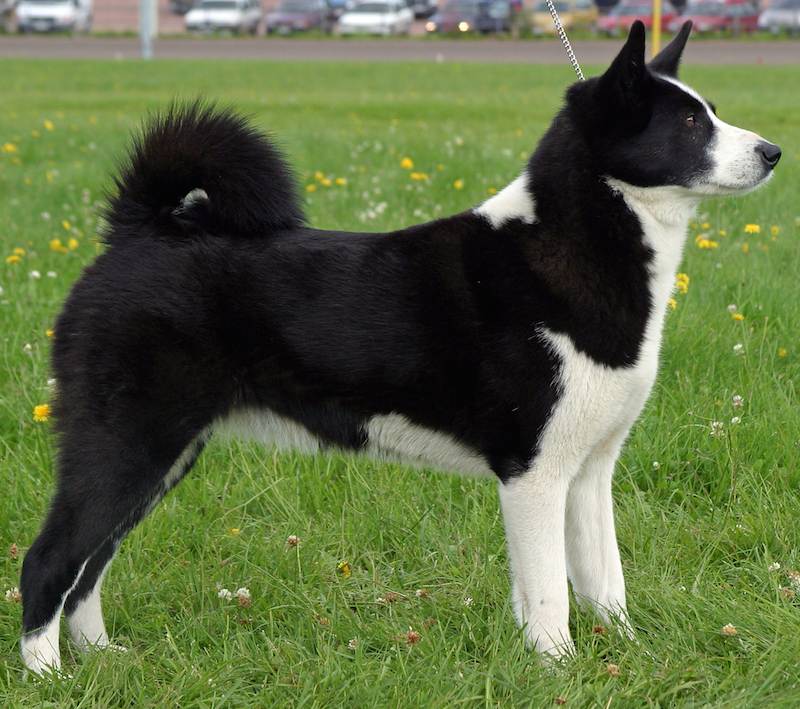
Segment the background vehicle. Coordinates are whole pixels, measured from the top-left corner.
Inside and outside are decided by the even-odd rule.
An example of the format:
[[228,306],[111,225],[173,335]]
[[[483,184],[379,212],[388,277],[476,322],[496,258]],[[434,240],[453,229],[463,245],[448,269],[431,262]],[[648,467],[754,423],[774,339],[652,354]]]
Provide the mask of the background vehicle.
[[64,31],[87,32],[91,29],[92,21],[92,0],[21,0],[16,7],[17,27],[19,32],[37,32]]
[[185,16],[186,30],[191,31],[230,31],[236,33],[248,32],[253,34],[257,33],[262,17],[262,13],[260,0],[200,0]]
[[512,20],[512,9],[509,0],[449,0],[436,12],[426,24],[425,29],[429,33],[503,32],[510,31]]
[[169,5],[169,9],[173,14],[184,15],[191,9],[194,4],[194,0],[170,0]]
[[314,29],[325,31],[331,31],[334,22],[333,11],[324,0],[283,0],[274,11],[269,13],[266,18],[266,33],[289,34],[296,31],[304,31]]
[[758,28],[768,30],[777,35],[782,30],[792,33],[800,33],[800,0],[775,0],[773,4],[761,14],[758,20]]
[[725,4],[725,3],[704,0],[700,2],[688,4],[683,15],[672,20],[667,26],[670,31],[678,31],[684,21],[693,20],[693,32],[704,33],[718,31],[729,31],[736,34],[740,32],[752,32],[757,29],[758,17],[758,12],[755,6],[748,3]]
[[[652,28],[652,4],[637,2],[620,4],[616,6],[606,15],[599,18],[597,24],[598,31],[611,35],[626,34],[635,20],[640,19],[648,30]],[[677,15],[677,11],[669,3],[664,2],[662,8],[662,28],[666,28]]]
[[[577,27],[589,27],[594,25],[598,17],[597,6],[590,0],[557,0],[555,4],[562,24],[567,31]],[[531,26],[534,34],[556,34],[549,8],[545,2],[539,2],[534,6],[531,18]]]
[[428,18],[436,12],[437,6],[437,0],[410,0],[409,5],[416,18]]
[[372,34],[385,35],[408,34],[413,21],[413,13],[404,0],[368,0],[357,5],[343,14],[340,18],[338,24],[338,30],[340,34]]

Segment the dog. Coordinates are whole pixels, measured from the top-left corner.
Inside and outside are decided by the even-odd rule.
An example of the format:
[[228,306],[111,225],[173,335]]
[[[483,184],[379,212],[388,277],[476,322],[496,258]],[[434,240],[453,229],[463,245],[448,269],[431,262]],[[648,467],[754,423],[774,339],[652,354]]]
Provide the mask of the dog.
[[644,26],[638,21],[606,73],[568,87],[565,102],[519,177],[473,210],[389,233],[375,234],[317,230],[307,226],[290,170],[274,145],[236,113],[200,103],[175,106],[151,121],[134,143],[106,209],[105,249],[75,284],[56,323],[52,362],[57,381],[58,483],[48,517],[24,560],[22,658],[36,674],[60,669],[59,622],[63,611],[76,645],[86,649],[110,646],[101,611],[99,587],[122,539],[191,468],[213,431],[236,431],[289,448],[314,452],[334,448],[446,471],[497,477],[511,569],[513,610],[528,644],[550,658],[573,652],[568,624],[570,582],[576,599],[624,633],[632,634],[613,516],[611,484],[615,462],[656,378],[663,322],[692,214],[702,197],[748,193],[769,180],[781,154],[778,146],[718,119],[713,105],[676,78],[690,23],[647,65]]

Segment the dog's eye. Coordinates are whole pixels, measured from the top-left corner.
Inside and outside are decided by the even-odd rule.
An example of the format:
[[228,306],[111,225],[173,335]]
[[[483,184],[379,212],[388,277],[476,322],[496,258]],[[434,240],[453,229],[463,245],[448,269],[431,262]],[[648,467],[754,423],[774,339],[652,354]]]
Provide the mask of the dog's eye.
[[694,127],[696,123],[696,119],[694,114],[690,114],[690,115],[686,117],[686,124],[690,127]]

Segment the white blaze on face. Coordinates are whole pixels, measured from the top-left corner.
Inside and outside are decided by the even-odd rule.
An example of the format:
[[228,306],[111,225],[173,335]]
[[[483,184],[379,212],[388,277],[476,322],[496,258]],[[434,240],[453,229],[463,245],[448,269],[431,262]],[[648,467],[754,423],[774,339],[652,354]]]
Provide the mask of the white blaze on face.
[[712,171],[699,178],[690,188],[698,194],[719,195],[747,192],[761,185],[771,177],[773,171],[765,169],[762,159],[757,149],[760,143],[767,141],[754,132],[733,126],[719,119],[704,99],[691,88],[671,77],[659,75],[660,78],[673,84],[701,103],[706,111],[713,126],[713,136],[707,148],[713,164]]

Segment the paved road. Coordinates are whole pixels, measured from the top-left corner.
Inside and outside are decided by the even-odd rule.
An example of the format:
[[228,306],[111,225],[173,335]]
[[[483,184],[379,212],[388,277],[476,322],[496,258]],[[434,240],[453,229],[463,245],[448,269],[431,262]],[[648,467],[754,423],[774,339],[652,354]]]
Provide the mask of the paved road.
[[[194,58],[345,61],[425,61],[559,64],[565,62],[562,48],[557,41],[468,40],[428,39],[343,40],[265,39],[237,39],[163,38],[156,42],[156,56],[162,58]],[[137,38],[70,37],[60,36],[0,36],[0,57],[124,59],[139,57],[139,47]],[[687,47],[686,60],[696,64],[780,65],[800,63],[800,41],[741,42],[720,40],[693,40]],[[606,64],[619,48],[619,42],[598,40],[575,42],[576,53],[583,64]]]

